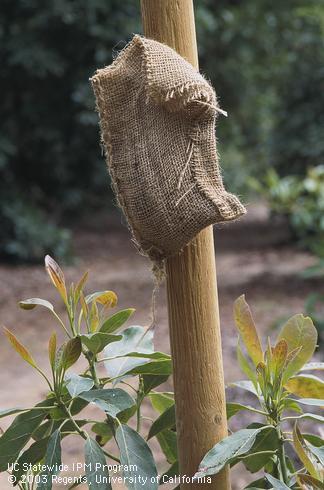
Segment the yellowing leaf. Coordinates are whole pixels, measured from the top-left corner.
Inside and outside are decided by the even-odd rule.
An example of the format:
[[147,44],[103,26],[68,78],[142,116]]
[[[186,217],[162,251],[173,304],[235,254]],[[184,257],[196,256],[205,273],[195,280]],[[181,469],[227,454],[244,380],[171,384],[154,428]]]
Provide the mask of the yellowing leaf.
[[249,306],[245,300],[245,296],[243,294],[235,301],[234,306],[234,317],[236,325],[244,343],[248,353],[255,366],[257,366],[261,362],[263,362],[263,354],[261,344],[257,333],[256,328]]
[[307,398],[324,399],[324,382],[320,378],[310,375],[304,375],[300,376],[296,376],[289,379],[285,385],[285,388],[290,392],[303,398]]
[[15,335],[6,328],[4,326],[4,332],[13,347],[20,356],[28,363],[32,366],[36,368],[36,364],[34,360],[26,348],[20,342]]
[[118,301],[117,296],[113,291],[107,291],[102,295],[100,296],[95,300],[99,303],[105,306],[106,307],[110,307],[112,308],[116,306]]
[[57,333],[53,332],[49,340],[48,350],[49,354],[49,358],[52,369],[56,368],[55,367],[56,349],[57,341],[56,334]]
[[288,352],[290,353],[296,349],[300,348],[300,350],[290,362],[285,371],[283,378],[285,383],[292,375],[297,373],[309,360],[312,356],[315,350],[317,342],[317,331],[310,317],[305,317],[301,314],[297,314],[288,320],[282,329],[279,335],[278,340],[284,339],[288,345]]
[[296,423],[294,427],[293,434],[293,441],[295,450],[298,456],[305,467],[309,474],[315,478],[318,478],[318,474],[316,469],[310,457],[310,452],[306,445],[306,443],[303,438]]
[[83,292],[81,291],[80,297],[80,301],[83,315],[86,320],[87,318],[89,313],[89,309],[85,299],[84,296]]
[[62,354],[62,358],[61,362],[64,370],[66,370],[70,367],[79,359],[81,352],[82,349],[81,340],[78,336],[74,338],[70,339],[64,346]]
[[289,352],[286,359],[285,368],[292,362],[293,362],[296,356],[299,355],[300,351],[302,350],[302,346],[300,346]]
[[86,301],[87,303],[94,302],[101,304],[106,307],[108,307],[112,308],[116,306],[118,301],[116,293],[112,291],[106,290],[108,291],[97,292],[87,296]]
[[287,358],[288,350],[288,346],[287,342],[283,339],[276,344],[276,345],[273,350],[272,355],[272,360],[274,371],[277,375],[279,375],[283,368],[285,364]]
[[90,313],[90,332],[92,333],[96,332],[97,329],[99,324],[99,317],[98,310],[97,306],[95,302],[93,302],[92,305]]
[[45,267],[54,285],[57,289],[66,305],[68,304],[67,294],[64,275],[63,272],[55,260],[48,255],[46,255],[45,260]]
[[83,275],[80,280],[76,286],[75,291],[75,301],[77,302],[79,300],[81,291],[83,291],[84,286],[88,278],[88,271],[86,271]]

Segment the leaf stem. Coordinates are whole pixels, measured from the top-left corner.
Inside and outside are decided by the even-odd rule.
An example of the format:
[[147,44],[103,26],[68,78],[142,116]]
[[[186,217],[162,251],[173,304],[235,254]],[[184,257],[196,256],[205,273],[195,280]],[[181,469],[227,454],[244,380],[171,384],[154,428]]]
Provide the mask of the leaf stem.
[[57,313],[53,310],[51,310],[56,319],[57,319],[64,330],[68,336],[70,339],[71,337],[71,336],[64,324],[63,322]]
[[137,393],[137,389],[135,388],[130,384],[124,381],[121,381],[121,384],[123,384],[127,386],[132,389],[135,393]]
[[139,434],[140,433],[141,425],[141,406],[140,402],[137,406],[137,408],[136,412],[137,418],[136,430]]
[[286,461],[285,454],[284,444],[284,440],[283,436],[279,427],[278,428],[278,434],[280,442],[279,441],[278,457],[280,464],[281,473],[283,480],[284,483],[288,483],[288,478]]
[[59,404],[71,422],[73,426],[77,432],[82,438],[86,440],[87,439],[87,435],[86,432],[81,429],[80,428],[74,419],[69,409],[68,408],[60,398],[59,400]]
[[89,369],[94,382],[96,388],[100,388],[100,382],[98,378],[95,363],[95,356],[91,353],[88,351],[83,351],[83,353],[85,356],[89,364]]
[[54,391],[52,386],[49,380],[45,374],[39,367],[35,365],[34,368],[35,366],[35,368],[41,375],[46,381],[50,389],[50,391]]

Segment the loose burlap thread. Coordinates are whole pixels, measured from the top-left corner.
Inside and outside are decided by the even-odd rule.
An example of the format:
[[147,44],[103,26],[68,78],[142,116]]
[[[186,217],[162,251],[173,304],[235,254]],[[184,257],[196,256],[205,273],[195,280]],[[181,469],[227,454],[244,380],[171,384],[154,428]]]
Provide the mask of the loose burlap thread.
[[135,242],[140,252],[149,257],[160,268],[164,259],[179,252],[197,233],[210,224],[236,219],[247,211],[237,198],[224,189],[216,152],[215,122],[217,114],[224,111],[219,108],[214,90],[199,72],[172,49],[158,42],[136,35],[110,66],[97,71],[91,80],[95,94],[100,117],[101,135],[107,156],[107,162],[117,200],[125,214]]

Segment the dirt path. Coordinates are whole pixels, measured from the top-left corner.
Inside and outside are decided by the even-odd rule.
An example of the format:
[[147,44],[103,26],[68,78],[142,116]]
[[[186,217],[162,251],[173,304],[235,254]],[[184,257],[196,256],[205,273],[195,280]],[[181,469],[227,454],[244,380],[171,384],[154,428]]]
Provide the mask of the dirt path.
[[[235,363],[236,335],[232,317],[232,303],[243,292],[252,306],[257,324],[264,335],[275,335],[271,328],[277,319],[303,311],[304,301],[308,293],[321,287],[324,292],[324,285],[301,279],[297,273],[315,261],[312,257],[287,245],[279,245],[288,237],[285,227],[269,225],[266,221],[266,209],[252,206],[248,217],[239,223],[225,226],[215,231],[221,320],[222,329],[225,375],[227,382],[242,377]],[[120,224],[120,219],[115,217],[107,221],[102,220],[75,235],[74,247],[77,260],[75,264],[64,268],[68,281],[76,281],[84,270],[90,270],[89,291],[112,289],[118,293],[120,307],[136,307],[133,324],[148,324],[152,285],[152,279],[147,261],[137,254],[129,239],[128,232]],[[30,349],[41,366],[47,370],[47,344],[50,332],[57,327],[45,310],[39,309],[28,312],[20,310],[16,301],[30,297],[43,297],[58,305],[57,297],[42,266],[24,266],[14,267],[0,265],[0,322],[13,330]],[[40,378],[19,359],[2,336],[0,344],[0,407],[29,406],[45,395],[45,387]],[[158,323],[155,340],[157,350],[169,351],[165,289],[162,285],[158,300]],[[233,489],[242,490],[247,479],[237,470],[233,475]],[[80,451],[71,442],[66,445],[67,459],[71,461],[79,458]],[[0,488],[6,490],[10,488],[4,475],[0,475]],[[10,420],[2,419],[1,425],[4,429]]]

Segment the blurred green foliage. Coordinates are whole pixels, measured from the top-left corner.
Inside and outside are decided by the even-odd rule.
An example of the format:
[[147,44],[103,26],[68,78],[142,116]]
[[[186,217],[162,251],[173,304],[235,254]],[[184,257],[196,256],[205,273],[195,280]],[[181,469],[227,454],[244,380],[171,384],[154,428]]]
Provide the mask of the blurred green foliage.
[[[108,64],[135,32],[141,32],[139,2],[131,0],[43,0],[2,0],[0,20],[1,83],[0,184],[0,223],[1,229],[0,256],[13,259],[36,260],[47,252],[60,256],[68,250],[68,235],[56,226],[68,225],[84,212],[108,205],[109,183],[99,144],[97,116],[94,110],[94,100],[88,79],[98,67]],[[307,166],[323,163],[324,143],[323,133],[324,97],[323,1],[301,0],[282,2],[278,0],[217,0],[195,0],[201,69],[214,84],[222,107],[229,112],[229,118],[219,121],[218,134],[224,177],[230,189],[244,195],[248,175],[260,178],[269,165],[274,165],[282,176],[291,172],[303,175]]]
[[275,213],[286,215],[294,236],[295,236],[303,247],[310,250],[320,257],[324,258],[324,165],[319,165],[316,167],[312,167],[307,170],[306,176],[302,177],[294,175],[282,177],[273,169],[269,169],[262,182],[254,178],[250,178],[250,183],[254,189],[266,198],[271,210]]
[[201,65],[206,74],[211,77],[223,107],[229,112],[229,118],[219,123],[218,131],[224,176],[233,190],[245,194],[248,176],[261,177],[269,166],[275,167],[280,175],[299,174],[304,176],[307,167],[324,163],[324,0],[288,0],[284,2],[277,0],[247,0],[243,2],[223,0],[198,0],[197,23]]
[[109,184],[99,143],[98,120],[94,107],[94,100],[89,81],[96,68],[111,63],[113,54],[124,45],[118,41],[131,37],[133,31],[138,31],[140,18],[137,2],[112,0],[46,0],[42,2],[35,0],[3,0],[1,4],[0,27],[1,64],[0,79],[2,97],[1,106],[0,163],[0,218],[1,232],[0,255],[14,259],[31,260],[41,259],[45,253],[52,253],[57,257],[65,255],[68,249],[66,232],[55,225],[74,221],[86,210],[90,210],[108,200]]

